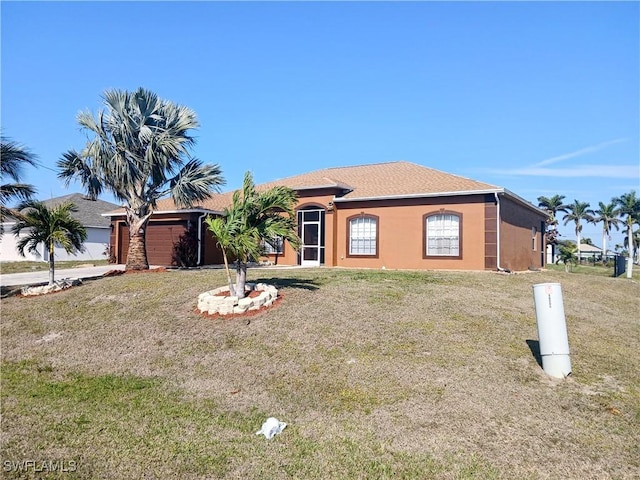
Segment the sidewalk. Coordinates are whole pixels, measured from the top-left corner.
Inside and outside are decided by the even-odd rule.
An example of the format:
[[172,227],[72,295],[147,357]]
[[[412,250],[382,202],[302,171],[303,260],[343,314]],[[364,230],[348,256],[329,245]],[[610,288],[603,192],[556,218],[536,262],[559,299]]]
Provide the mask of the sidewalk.
[[[65,278],[74,279],[79,279],[99,277],[112,270],[125,270],[125,264],[112,264],[92,267],[82,267],[66,269],[55,269],[55,280],[60,280]],[[44,284],[48,283],[49,278],[49,274],[48,270],[38,270],[38,271],[9,274],[0,274],[0,286],[4,287],[23,286],[31,286]],[[252,265],[248,268],[271,269],[298,269],[307,267],[295,266],[278,266],[272,265],[266,266]],[[211,265],[200,267],[200,269],[220,269],[225,267],[222,265]],[[157,265],[150,265],[150,269],[159,268]]]
[[[121,264],[106,265],[90,267],[85,267],[66,269],[55,269],[55,279],[59,280],[64,278],[79,279],[98,277],[111,270],[124,270],[125,265]],[[39,271],[8,274],[0,274],[0,285],[4,287],[11,286],[18,286],[35,285],[48,283],[49,277],[49,270],[39,270]]]

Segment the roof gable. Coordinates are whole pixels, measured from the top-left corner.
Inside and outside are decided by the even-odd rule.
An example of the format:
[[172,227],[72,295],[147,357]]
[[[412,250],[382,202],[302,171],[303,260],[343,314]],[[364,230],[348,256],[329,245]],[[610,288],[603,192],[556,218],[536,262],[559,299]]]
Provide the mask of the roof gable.
[[430,196],[438,194],[493,190],[498,189],[496,186],[404,161],[346,167],[330,168],[273,182],[273,184],[284,184],[293,188],[301,186],[308,187],[322,179],[331,180],[334,185],[348,185],[353,189],[340,198],[352,200],[407,196]]
[[[341,192],[336,195],[336,201],[363,200],[411,197],[479,193],[502,190],[500,187],[404,161],[343,167],[328,168],[264,183],[257,186],[257,190],[265,190],[280,185],[286,186],[298,191],[310,189],[330,189]],[[229,205],[233,191],[215,195],[199,204],[201,208],[220,211]],[[158,211],[174,210],[177,208],[171,198],[158,201]]]
[[73,202],[77,207],[79,212],[73,212],[72,216],[79,221],[86,227],[101,227],[108,228],[110,225],[110,220],[101,214],[118,208],[118,205],[98,199],[94,200],[89,199],[84,194],[77,193],[67,195],[41,201],[48,207],[54,207],[66,202]]

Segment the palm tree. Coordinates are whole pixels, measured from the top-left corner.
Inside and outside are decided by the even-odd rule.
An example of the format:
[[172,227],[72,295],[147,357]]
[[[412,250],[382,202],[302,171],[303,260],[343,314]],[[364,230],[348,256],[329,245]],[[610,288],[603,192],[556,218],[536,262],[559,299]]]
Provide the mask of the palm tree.
[[[632,234],[632,239],[634,247],[633,249],[634,253],[634,260],[637,264],[640,260],[640,230],[635,230]],[[624,236],[624,243],[629,249],[629,240],[628,236]],[[639,224],[640,222],[635,222]]]
[[568,212],[563,217],[565,226],[572,220],[575,224],[575,231],[577,239],[577,252],[578,262],[580,262],[581,256],[581,247],[580,249],[581,241],[582,221],[593,222],[593,210],[589,209],[590,204],[587,202],[581,202],[575,199],[573,203],[566,206]]
[[552,255],[553,260],[555,257],[555,247],[558,243],[558,233],[557,229],[558,221],[555,215],[559,212],[567,212],[567,206],[563,202],[565,195],[555,195],[549,198],[544,196],[538,197],[538,206],[545,210],[550,215],[547,224],[547,231],[545,234],[545,241],[547,245],[551,245]]
[[53,285],[55,268],[54,257],[54,248],[56,244],[62,246],[68,254],[83,250],[83,244],[87,237],[86,229],[81,222],[71,216],[71,213],[78,211],[76,205],[70,202],[65,202],[49,209],[43,202],[35,200],[25,200],[17,208],[23,213],[11,230],[17,237],[23,229],[29,229],[28,234],[17,241],[17,250],[23,257],[25,248],[34,253],[38,253],[37,249],[40,244],[45,243],[49,256],[49,285]]
[[632,273],[634,253],[638,247],[638,243],[635,239],[636,232],[633,231],[634,224],[640,223],[640,198],[636,197],[636,193],[634,189],[631,192],[612,199],[618,207],[619,215],[625,217],[624,222],[626,226],[626,235],[625,244],[629,250],[629,254],[627,262],[627,278],[632,278]]
[[570,243],[563,243],[559,245],[559,255],[556,264],[561,262],[564,264],[565,272],[569,274],[571,265],[576,265],[576,254],[577,250],[576,246]]
[[603,202],[599,202],[599,208],[593,211],[596,216],[592,219],[594,223],[602,223],[603,225],[602,244],[603,262],[607,254],[607,238],[611,239],[611,231],[613,226],[617,230],[619,230],[620,219],[618,218],[619,214],[615,202],[612,198],[612,202],[608,204],[604,204]]
[[[215,238],[222,251],[230,293],[240,298],[245,298],[245,291],[247,264],[250,260],[260,258],[264,253],[264,241],[275,247],[279,238],[286,240],[296,251],[300,245],[300,240],[296,233],[295,207],[296,195],[292,189],[282,186],[277,186],[261,193],[256,190],[251,173],[246,172],[242,190],[234,192],[231,206],[225,209],[222,216],[214,218],[207,217],[205,221],[209,230]],[[236,265],[236,285],[233,285],[229,268],[229,258],[234,258]]]
[[162,99],[150,91],[141,88],[134,92],[111,90],[105,92],[103,98],[106,109],[99,112],[95,120],[90,112],[82,112],[78,114],[77,120],[83,130],[93,135],[81,152],[70,150],[58,161],[59,175],[68,185],[72,179],[79,179],[89,196],[95,199],[106,189],[124,204],[130,237],[126,269],[140,270],[149,268],[145,244],[147,224],[156,207],[157,200],[170,194],[178,208],[188,207],[209,197],[213,191],[217,191],[224,182],[219,165],[206,165],[189,155],[189,151],[196,141],[187,131],[198,127],[197,115],[190,109]]
[[12,199],[25,200],[29,199],[35,194],[35,190],[32,185],[21,183],[22,169],[25,165],[35,166],[36,156],[23,146],[18,144],[3,136],[0,139],[0,180],[4,181],[6,175],[16,183],[2,183],[0,186],[0,238],[4,232],[2,223],[7,215],[18,216],[18,212],[14,209],[7,207],[7,205]]

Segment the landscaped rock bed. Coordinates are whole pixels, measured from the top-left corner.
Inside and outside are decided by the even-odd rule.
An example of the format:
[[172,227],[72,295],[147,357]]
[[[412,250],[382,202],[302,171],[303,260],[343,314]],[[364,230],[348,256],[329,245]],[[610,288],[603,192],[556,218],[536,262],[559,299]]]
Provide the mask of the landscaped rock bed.
[[236,296],[229,296],[229,286],[220,287],[200,294],[198,298],[198,309],[201,313],[205,313],[211,315],[219,315],[242,314],[270,307],[275,302],[278,297],[278,290],[272,285],[260,283],[256,284],[246,283],[246,290],[247,292],[245,298],[240,299]]
[[26,286],[21,289],[21,296],[33,296],[44,295],[57,292],[76,286],[81,285],[82,281],[79,279],[72,279],[66,278],[55,281],[52,285],[34,286]]

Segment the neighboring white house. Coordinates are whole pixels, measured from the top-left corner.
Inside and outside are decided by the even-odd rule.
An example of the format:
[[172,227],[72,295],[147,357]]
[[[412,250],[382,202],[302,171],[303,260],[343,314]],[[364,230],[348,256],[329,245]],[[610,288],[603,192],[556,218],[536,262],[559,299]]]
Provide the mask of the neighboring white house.
[[[86,227],[87,238],[84,244],[84,251],[76,254],[69,254],[61,247],[55,246],[54,257],[56,261],[73,260],[105,260],[108,256],[110,232],[110,219],[100,214],[120,207],[118,205],[100,200],[91,200],[78,193],[72,194],[43,201],[49,208],[70,200],[78,207],[78,212],[72,213],[73,217],[79,220]],[[19,254],[16,247],[18,239],[11,231],[16,221],[9,218],[3,223],[4,233],[0,241],[0,261],[4,262],[17,261],[49,261],[49,254],[43,243],[38,248],[38,254],[34,254],[25,249],[25,258]],[[21,236],[26,235],[21,232]]]
[[582,243],[580,245],[580,259],[600,259],[602,256],[602,249],[594,245]]
[[[602,249],[596,246],[588,244],[582,243],[580,246],[581,250],[580,259],[583,260],[592,259],[594,258],[599,260],[602,256]],[[555,252],[557,258],[551,258],[551,245],[547,245],[547,263],[550,264],[554,263],[559,257],[560,249],[559,251],[559,246],[556,245]],[[575,245],[574,241],[568,241],[574,244]],[[613,257],[610,253],[608,257]]]

